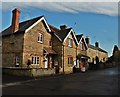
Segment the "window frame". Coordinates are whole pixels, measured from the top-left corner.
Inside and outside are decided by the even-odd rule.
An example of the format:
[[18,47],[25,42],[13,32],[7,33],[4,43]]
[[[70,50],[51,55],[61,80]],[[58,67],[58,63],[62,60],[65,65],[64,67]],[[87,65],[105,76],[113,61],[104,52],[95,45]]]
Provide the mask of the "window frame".
[[68,39],[68,45],[69,47],[73,47],[73,39],[69,38]]
[[50,39],[49,44],[49,46],[52,46],[52,41]]
[[20,66],[20,57],[21,56],[17,55],[15,57],[15,64],[16,66]]
[[84,50],[83,49],[82,45],[83,46],[82,44],[84,43],[80,42],[79,44],[80,50]]
[[73,57],[68,57],[68,65],[73,65]]
[[43,34],[42,33],[38,33],[37,41],[40,43],[43,43]]
[[31,65],[39,65],[40,63],[40,57],[38,56],[32,56],[32,61]]

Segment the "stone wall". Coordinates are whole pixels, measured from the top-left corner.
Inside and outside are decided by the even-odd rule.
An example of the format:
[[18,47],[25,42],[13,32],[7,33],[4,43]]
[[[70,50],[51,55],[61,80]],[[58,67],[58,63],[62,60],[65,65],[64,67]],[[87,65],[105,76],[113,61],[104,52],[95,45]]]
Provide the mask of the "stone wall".
[[[24,34],[24,43],[23,58],[23,63],[24,61],[23,65],[26,66],[26,64],[29,58],[31,61],[32,56],[38,56],[40,57],[40,61],[39,65],[35,66],[32,66],[36,68],[36,67],[43,68],[44,68],[43,55],[43,48],[45,47],[49,47],[49,43],[51,40],[51,34],[47,32],[47,30],[45,28],[43,23],[41,22],[39,23],[34,27],[30,30]],[[43,43],[38,42],[38,35],[40,32],[43,36]]]
[[99,61],[104,62],[106,62],[108,59],[108,54],[103,52],[98,51],[100,52],[98,52],[99,60]]
[[[101,51],[90,48],[88,48],[87,53],[88,56],[90,57],[89,62],[92,62],[94,57],[94,60],[97,55],[99,57],[99,61],[104,62],[108,60],[108,54],[104,52],[101,52]],[[105,61],[102,59],[105,58]]]
[[57,54],[56,58],[55,56],[55,61],[59,63],[58,64],[61,68],[62,66],[63,63],[62,62],[62,56],[63,52],[62,48],[63,46],[62,42],[59,41],[57,37],[56,39],[56,36],[52,35],[52,46],[53,50],[55,50]]
[[5,67],[13,66],[14,68],[15,64],[15,57],[16,55],[20,55],[20,66],[22,66],[22,61],[23,63],[22,59],[23,45],[23,34],[21,33],[19,34],[10,34],[12,35],[2,37],[2,66]]
[[3,74],[7,74],[12,75],[21,76],[34,77],[40,76],[51,75],[55,74],[54,68],[47,68],[49,69],[41,68],[30,68],[16,67],[10,67],[8,68],[3,68],[2,70]]
[[[75,66],[74,61],[76,61],[76,53],[77,55],[76,51],[77,53],[76,45],[74,40],[72,41],[73,43],[72,42],[72,47],[69,47],[68,44],[68,40],[67,38],[65,42],[64,45],[65,43],[64,50],[64,71],[67,72],[72,72],[72,71],[74,64]],[[68,58],[71,57],[73,58],[73,61],[71,65],[69,64],[68,63]]]

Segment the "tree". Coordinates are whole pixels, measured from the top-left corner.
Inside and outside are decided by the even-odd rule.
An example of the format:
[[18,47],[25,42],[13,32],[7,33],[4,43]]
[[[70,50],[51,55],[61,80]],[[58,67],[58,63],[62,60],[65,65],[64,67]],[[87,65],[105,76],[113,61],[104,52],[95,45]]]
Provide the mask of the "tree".
[[120,51],[117,45],[115,45],[113,51],[113,59],[115,62],[119,62],[120,58]]
[[113,51],[113,57],[117,51],[119,51],[118,47],[119,46],[115,45]]

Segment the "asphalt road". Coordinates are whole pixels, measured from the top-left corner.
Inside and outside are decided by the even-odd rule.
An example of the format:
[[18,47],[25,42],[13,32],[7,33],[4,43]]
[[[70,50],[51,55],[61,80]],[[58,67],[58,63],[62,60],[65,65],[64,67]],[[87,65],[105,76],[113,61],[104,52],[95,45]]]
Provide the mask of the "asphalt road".
[[30,79],[27,81],[23,81],[15,83],[16,82],[9,84],[5,85],[3,84],[2,92],[3,94],[1,95],[118,95],[118,69],[116,68],[108,68],[108,69],[93,71],[89,71],[85,73],[80,73],[65,75],[56,76],[43,78],[37,78],[36,80],[34,79]]

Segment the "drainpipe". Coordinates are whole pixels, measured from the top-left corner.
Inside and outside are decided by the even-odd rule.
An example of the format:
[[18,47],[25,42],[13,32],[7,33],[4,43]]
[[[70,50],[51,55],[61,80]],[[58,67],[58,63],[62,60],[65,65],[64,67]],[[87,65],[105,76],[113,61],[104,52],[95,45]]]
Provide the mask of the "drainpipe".
[[64,72],[64,44],[63,46],[63,74]]
[[76,67],[77,65],[77,45],[76,47]]

